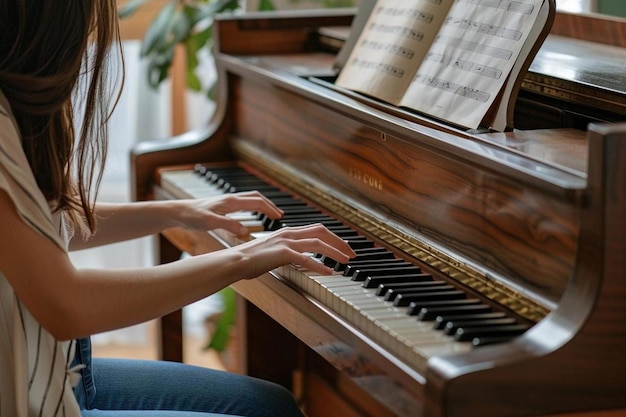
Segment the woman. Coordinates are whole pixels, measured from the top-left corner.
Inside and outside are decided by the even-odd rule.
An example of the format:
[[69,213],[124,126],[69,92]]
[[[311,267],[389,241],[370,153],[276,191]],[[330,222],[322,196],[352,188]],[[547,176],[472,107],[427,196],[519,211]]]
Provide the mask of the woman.
[[[87,337],[92,334],[128,326],[167,314],[241,279],[251,279],[282,264],[295,263],[327,275],[331,271],[305,254],[315,251],[344,262],[354,255],[347,244],[319,225],[281,230],[269,236],[225,250],[154,267],[123,270],[78,270],[71,264],[67,250],[97,246],[156,233],[173,225],[203,230],[222,228],[237,234],[247,233],[240,223],[224,215],[239,210],[259,211],[277,219],[282,212],[258,193],[235,194],[211,200],[154,202],[122,204],[95,204],[106,147],[106,58],[111,44],[119,44],[115,0],[0,0],[0,241],[0,416],[87,416],[203,416],[226,415],[259,416],[301,416],[292,395],[279,386],[247,377],[178,364],[142,361],[91,360]],[[81,133],[75,133],[73,96],[82,100]],[[86,85],[85,91],[77,91],[77,85]]]

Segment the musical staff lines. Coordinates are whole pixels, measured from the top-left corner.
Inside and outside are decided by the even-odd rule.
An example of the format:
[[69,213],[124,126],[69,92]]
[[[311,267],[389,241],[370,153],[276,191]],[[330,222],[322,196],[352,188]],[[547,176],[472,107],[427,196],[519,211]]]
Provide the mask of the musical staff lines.
[[478,102],[485,103],[489,100],[491,94],[479,90],[434,77],[419,74],[415,77],[415,81],[446,92],[455,94]]
[[435,53],[429,53],[425,59],[464,71],[469,72],[497,80],[502,76],[503,72],[501,69],[474,63],[470,61],[458,59],[451,56]]
[[510,60],[513,56],[513,52],[504,48],[494,47],[471,41],[467,41],[459,38],[448,37],[439,35],[436,39],[436,42],[443,42],[447,46],[472,52],[481,54],[502,60]]
[[398,35],[416,41],[422,41],[424,38],[424,33],[404,26],[398,25],[381,24],[373,23],[369,25],[369,31],[385,34],[389,34]]
[[365,40],[361,43],[363,47],[368,48],[372,50],[381,50],[406,59],[412,59],[415,55],[415,51],[411,49],[400,46],[400,45],[388,43],[369,40]]
[[473,32],[490,35],[491,36],[503,38],[515,41],[519,41],[523,35],[521,31],[479,22],[469,20],[451,16],[444,21],[444,25],[458,29]]
[[529,15],[533,13],[534,9],[534,5],[528,2],[513,0],[456,0],[459,2],[463,2],[468,4],[481,6],[493,8],[510,12],[520,13]]
[[407,7],[390,7],[380,6],[375,11],[376,14],[384,15],[392,17],[402,16],[411,18],[415,20],[420,21],[427,23],[432,23],[434,16],[432,13],[425,12],[415,8]]
[[353,59],[350,63],[351,66],[355,66],[364,69],[369,69],[379,71],[398,78],[403,78],[405,74],[404,70],[395,66],[379,62],[375,62],[367,60],[361,59]]

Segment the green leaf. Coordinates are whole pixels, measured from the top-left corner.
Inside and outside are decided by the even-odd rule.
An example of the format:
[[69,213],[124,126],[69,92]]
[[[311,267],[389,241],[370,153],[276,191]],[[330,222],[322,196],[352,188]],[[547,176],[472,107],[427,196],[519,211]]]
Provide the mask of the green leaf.
[[191,89],[193,91],[198,92],[202,91],[202,85],[200,80],[196,74],[194,70],[195,69],[188,68],[186,74],[187,87]]
[[174,56],[174,49],[173,45],[170,49],[160,54],[151,55],[148,59],[147,71],[148,75],[148,83],[154,90],[167,78]]
[[218,1],[211,3],[207,6],[200,9],[196,17],[198,22],[203,20],[214,16],[215,14],[230,10],[235,10],[239,7],[238,0],[218,0]]
[[174,43],[179,43],[185,40],[189,35],[192,30],[193,26],[188,14],[182,10],[178,11],[173,19],[171,30],[172,37],[167,41]]
[[190,44],[190,48],[192,47],[196,52],[203,48],[212,38],[212,25],[209,25],[204,30],[191,34],[186,41],[187,44]]
[[135,13],[141,6],[152,0],[131,0],[123,6],[118,9],[118,15],[120,19],[124,19],[129,17]]
[[258,10],[261,11],[271,11],[276,10],[276,8],[272,2],[271,0],[261,0],[259,4]]
[[217,322],[216,328],[207,347],[219,351],[223,351],[227,346],[230,336],[230,330],[235,321],[236,311],[236,293],[232,288],[226,287],[219,292],[223,302],[224,308]]
[[167,41],[168,34],[173,21],[176,15],[176,0],[173,1],[164,6],[150,25],[145,34],[142,44],[141,56],[145,56],[156,50],[161,49]]

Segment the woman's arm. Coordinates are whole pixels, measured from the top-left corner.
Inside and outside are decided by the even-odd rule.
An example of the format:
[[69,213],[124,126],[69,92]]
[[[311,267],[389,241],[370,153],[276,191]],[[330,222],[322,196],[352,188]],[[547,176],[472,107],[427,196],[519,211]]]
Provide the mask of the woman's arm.
[[241,211],[258,211],[266,214],[272,218],[280,218],[283,213],[258,192],[247,192],[245,193],[229,194],[212,198],[193,200],[173,200],[126,203],[97,203],[96,208],[96,214],[98,218],[98,231],[87,240],[83,240],[81,236],[75,235],[70,242],[70,250],[79,250],[137,238],[158,233],[167,228],[178,226],[200,230],[211,230],[219,228],[225,229],[237,235],[247,235],[247,230],[237,220],[227,217],[226,214]]
[[231,248],[154,267],[112,270],[75,269],[66,252],[24,223],[18,215],[12,202],[5,192],[0,192],[0,267],[19,298],[39,322],[59,340],[66,340],[132,325],[161,316],[207,296],[241,279],[254,278],[281,265],[293,263],[323,274],[331,274],[331,270],[306,253],[321,253],[345,263],[354,253],[345,242],[320,225],[298,228],[285,228],[264,238],[256,239]]

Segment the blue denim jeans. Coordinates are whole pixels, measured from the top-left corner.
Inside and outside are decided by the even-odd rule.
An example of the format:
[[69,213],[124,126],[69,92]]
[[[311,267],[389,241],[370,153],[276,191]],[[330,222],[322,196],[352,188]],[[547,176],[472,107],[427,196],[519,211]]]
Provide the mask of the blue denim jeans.
[[92,358],[90,338],[78,339],[74,364],[84,364],[85,368],[81,370],[81,380],[74,390],[77,399],[81,408],[83,417],[206,417],[229,416],[262,417],[304,417],[290,391],[276,384],[246,376],[173,362],[118,359]]

